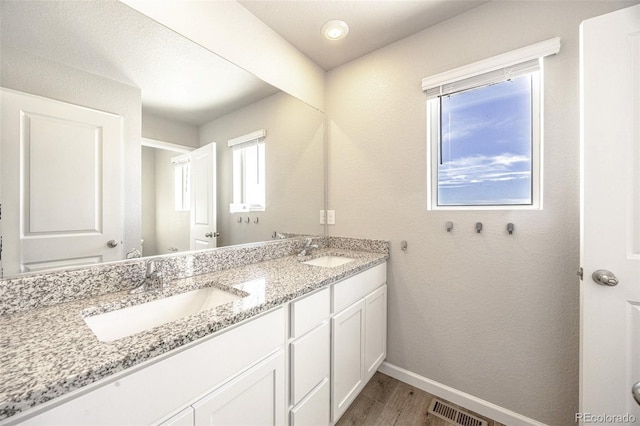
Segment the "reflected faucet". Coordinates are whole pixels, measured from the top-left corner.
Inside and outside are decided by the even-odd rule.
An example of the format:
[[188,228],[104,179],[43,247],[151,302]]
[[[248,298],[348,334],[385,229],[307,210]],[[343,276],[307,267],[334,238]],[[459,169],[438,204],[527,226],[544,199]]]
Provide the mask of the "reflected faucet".
[[318,248],[318,244],[311,244],[313,240],[311,239],[313,238],[305,238],[305,243],[300,253],[298,254],[301,256],[305,256],[311,254],[312,250]]
[[146,269],[145,278],[142,283],[141,283],[130,291],[130,294],[134,294],[152,290],[160,289],[165,287],[163,276],[162,267],[164,261],[159,259],[149,259],[146,263]]

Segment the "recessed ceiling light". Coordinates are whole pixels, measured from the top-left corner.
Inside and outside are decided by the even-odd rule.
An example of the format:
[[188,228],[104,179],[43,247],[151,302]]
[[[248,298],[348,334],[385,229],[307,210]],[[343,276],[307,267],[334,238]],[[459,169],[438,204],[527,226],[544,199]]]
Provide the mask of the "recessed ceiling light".
[[321,31],[326,38],[330,40],[338,40],[343,38],[347,35],[349,31],[349,27],[344,21],[340,20],[332,20],[327,22],[322,26]]

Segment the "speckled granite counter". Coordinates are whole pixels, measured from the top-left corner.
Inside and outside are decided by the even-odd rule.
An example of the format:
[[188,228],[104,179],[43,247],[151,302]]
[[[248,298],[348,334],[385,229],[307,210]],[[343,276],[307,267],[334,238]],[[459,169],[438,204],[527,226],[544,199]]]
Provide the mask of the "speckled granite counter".
[[[312,291],[340,280],[385,261],[388,257],[388,242],[378,242],[383,249],[376,252],[356,250],[362,249],[357,240],[344,240],[326,244],[309,258],[330,254],[346,256],[356,260],[340,266],[331,268],[301,264],[299,256],[291,255],[247,265],[175,280],[169,289],[142,295],[129,295],[126,290],[0,316],[0,378],[0,420],[6,418],[135,365],[280,305]],[[98,341],[83,320],[84,316],[179,293],[207,286],[218,286],[240,295],[249,295],[230,303],[127,337],[108,343]]]

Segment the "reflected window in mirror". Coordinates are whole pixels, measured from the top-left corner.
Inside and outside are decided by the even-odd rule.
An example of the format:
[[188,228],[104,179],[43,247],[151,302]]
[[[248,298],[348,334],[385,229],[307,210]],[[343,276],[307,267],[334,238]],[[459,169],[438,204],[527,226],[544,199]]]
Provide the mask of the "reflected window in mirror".
[[266,130],[261,130],[256,132],[233,139],[229,141],[229,145],[233,150],[233,201],[230,205],[230,213],[261,211],[265,211],[266,202],[265,179],[265,145],[264,140],[266,136]]
[[175,205],[175,211],[189,211],[191,203],[190,200],[190,163],[187,156],[182,156],[171,159],[174,165],[174,183]]

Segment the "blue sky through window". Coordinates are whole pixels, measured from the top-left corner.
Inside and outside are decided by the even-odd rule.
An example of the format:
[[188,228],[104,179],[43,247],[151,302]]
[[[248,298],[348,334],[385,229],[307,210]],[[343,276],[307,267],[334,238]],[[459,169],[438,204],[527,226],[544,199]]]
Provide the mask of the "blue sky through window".
[[441,148],[438,169],[438,205],[532,205],[532,83],[530,74],[507,81],[441,97]]

